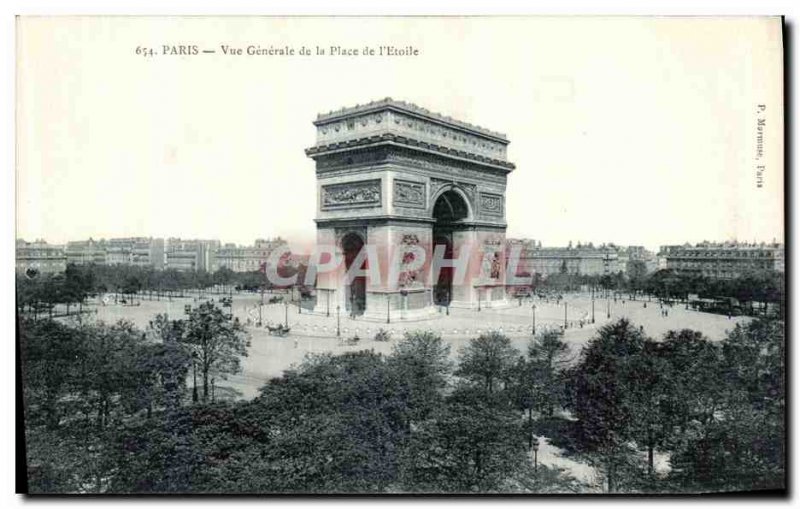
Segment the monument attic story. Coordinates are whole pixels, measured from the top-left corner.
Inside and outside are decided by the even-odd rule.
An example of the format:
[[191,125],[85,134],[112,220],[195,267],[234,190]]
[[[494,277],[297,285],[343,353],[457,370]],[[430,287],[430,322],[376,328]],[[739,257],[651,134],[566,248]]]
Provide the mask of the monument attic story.
[[381,100],[320,114],[313,123],[317,129],[316,145],[305,151],[312,158],[386,144],[401,146],[445,157],[479,164],[483,167],[506,174],[514,169],[514,164],[507,160],[507,146],[509,141],[506,135],[446,116],[406,102],[386,98]]

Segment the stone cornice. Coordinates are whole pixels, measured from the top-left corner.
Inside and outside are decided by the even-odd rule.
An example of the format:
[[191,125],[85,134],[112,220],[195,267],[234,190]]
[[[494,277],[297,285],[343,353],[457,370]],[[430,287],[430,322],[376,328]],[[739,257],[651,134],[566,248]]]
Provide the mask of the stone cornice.
[[395,145],[435,154],[458,160],[482,164],[508,173],[516,168],[513,163],[439,145],[389,133],[379,135],[375,135],[311,147],[305,150],[306,155],[314,159],[322,155],[331,154],[345,151],[355,148],[383,145]]
[[414,104],[403,101],[398,101],[387,97],[387,98],[362,105],[357,105],[353,107],[348,107],[326,113],[318,114],[314,125],[319,126],[332,121],[363,114],[386,110],[392,110],[418,117],[427,121],[461,129],[467,132],[491,138],[499,142],[507,144],[509,140],[505,134],[494,131],[430,111]]

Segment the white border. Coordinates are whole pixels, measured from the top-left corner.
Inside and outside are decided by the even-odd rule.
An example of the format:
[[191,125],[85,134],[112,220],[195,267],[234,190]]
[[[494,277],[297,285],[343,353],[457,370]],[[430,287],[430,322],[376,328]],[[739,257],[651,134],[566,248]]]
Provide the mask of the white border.
[[[4,409],[13,408],[15,398],[14,311],[14,161],[15,15],[113,14],[118,15],[518,15],[785,15],[788,24],[793,25],[794,49],[787,72],[794,76],[797,63],[798,19],[800,15],[800,2],[787,0],[739,1],[707,0],[610,1],[574,0],[546,0],[530,5],[510,0],[463,0],[447,3],[428,0],[362,1],[347,0],[281,1],[262,5],[257,1],[237,0],[222,1],[128,0],[113,2],[98,0],[9,0],[0,5],[0,23],[2,38],[2,67],[0,112],[3,134],[0,149],[4,163],[0,179],[0,243],[0,268],[0,325],[4,334],[2,394]],[[368,505],[388,503],[419,508],[441,503],[492,506],[499,500],[451,500],[444,502],[425,499],[381,500],[372,499],[350,500],[323,499],[287,500],[190,499],[178,500],[141,498],[121,500],[126,505],[154,507],[166,507],[173,504],[215,506],[235,504],[282,506],[329,504],[349,504]],[[500,502],[517,505],[568,506],[627,503],[635,504],[646,503],[691,505],[761,505],[763,501],[705,500],[677,499],[673,500],[609,499],[594,499],[552,500],[543,499],[505,499]],[[2,424],[6,455],[2,466],[3,506],[20,506],[27,501],[22,497],[13,495],[15,475],[14,450],[15,420],[6,418]],[[114,504],[115,499],[87,500],[51,500],[37,501],[38,507],[75,502],[103,506]],[[787,112],[787,123],[796,118],[797,88],[793,78],[792,110]],[[790,460],[791,484],[797,490],[797,463]],[[790,239],[796,239],[796,217],[792,209]],[[791,367],[797,367],[797,345],[792,346]],[[797,147],[798,135],[796,125],[789,143]],[[796,176],[792,183],[792,195],[798,195],[798,180]],[[797,323],[793,298],[792,312],[793,324]],[[798,437],[792,436],[791,444],[796,444]],[[794,276],[789,284],[794,289]],[[794,168],[786,168],[787,175]]]

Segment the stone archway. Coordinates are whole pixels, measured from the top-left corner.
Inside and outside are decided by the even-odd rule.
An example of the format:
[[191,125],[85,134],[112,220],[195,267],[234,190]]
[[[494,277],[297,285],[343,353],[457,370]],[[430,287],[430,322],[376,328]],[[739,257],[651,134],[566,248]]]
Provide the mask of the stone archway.
[[[452,260],[454,256],[454,244],[453,233],[463,228],[463,223],[471,218],[471,214],[469,202],[465,195],[457,188],[453,186],[439,193],[435,200],[432,208],[433,228],[433,249],[444,249],[444,260]],[[453,278],[454,268],[446,266],[440,269],[437,281],[434,281],[433,298],[435,304],[449,306],[453,296]]]
[[[366,279],[364,275],[359,275],[348,281],[345,287],[345,308],[348,314],[353,317],[362,315],[366,307]],[[364,239],[358,234],[354,232],[350,232],[341,237],[341,248],[344,259],[345,267],[345,277],[363,248],[364,244]],[[365,258],[360,269],[365,270],[367,267],[367,259]]]

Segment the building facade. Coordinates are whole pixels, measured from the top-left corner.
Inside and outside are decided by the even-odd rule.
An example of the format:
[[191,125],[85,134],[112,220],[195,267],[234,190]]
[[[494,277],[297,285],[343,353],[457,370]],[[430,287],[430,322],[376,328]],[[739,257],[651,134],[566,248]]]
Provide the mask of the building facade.
[[227,267],[237,272],[258,271],[277,247],[286,247],[286,242],[280,238],[268,240],[257,239],[253,246],[238,246],[234,244],[221,245],[219,240],[188,239],[170,238],[133,237],[93,240],[71,241],[65,246],[48,245],[44,240],[32,243],[17,240],[17,267],[19,271],[37,263],[45,271],[63,270],[67,264],[128,265],[153,268],[157,270],[172,269],[183,271],[204,271],[213,272],[222,267]]
[[642,262],[645,274],[656,270],[656,255],[641,246],[618,246],[612,243],[595,246],[591,244],[571,243],[565,247],[543,247],[541,243],[527,239],[509,239],[508,246],[509,254],[514,248],[520,252],[516,274],[538,274],[545,277],[554,274],[567,274],[597,276],[631,273],[633,267]]
[[263,265],[267,263],[274,250],[280,248],[284,251],[287,245],[286,241],[280,238],[274,239],[257,239],[252,246],[238,246],[234,244],[228,243],[215,249],[212,255],[212,263],[213,272],[225,266],[235,272],[247,272],[260,270]]
[[181,271],[204,271],[213,272],[215,269],[215,256],[220,247],[220,242],[217,240],[204,240],[196,239],[188,240],[176,238],[167,238],[165,245],[165,267],[169,269],[173,269]]
[[115,238],[106,240],[104,243],[106,254],[105,264],[110,265],[130,265],[144,267],[152,267],[159,270],[164,268],[165,264],[165,259],[164,240],[160,238],[138,237],[131,237],[129,238]]
[[65,252],[68,264],[89,264],[93,263],[99,265],[107,263],[107,246],[105,240],[97,240],[91,239],[80,241],[69,241],[66,246]]
[[65,271],[67,261],[64,246],[49,244],[43,240],[37,240],[33,242],[27,242],[21,239],[17,239],[16,246],[15,268],[17,272],[32,275],[39,273],[56,273]]
[[688,244],[682,245],[662,246],[659,253],[659,258],[664,260],[665,268],[684,275],[704,276],[712,278],[727,279],[739,277],[747,273],[767,270],[784,272],[785,264],[784,245],[779,243],[741,243],[737,242],[717,243],[706,242],[693,245]]
[[[446,117],[408,103],[388,99],[319,115],[314,124],[317,131],[316,144],[305,152],[315,161],[317,181],[317,245],[335,246],[344,261],[338,271],[318,274],[316,312],[330,314],[331,307],[376,320],[423,317],[435,311],[436,304],[470,308],[505,304],[505,193],[507,176],[515,167],[506,157],[508,139],[502,134]],[[452,269],[443,269],[434,281],[431,259],[437,247],[449,261],[467,254],[467,277],[455,284]],[[379,260],[381,278],[356,277],[351,280],[345,276],[357,261],[365,265],[354,269],[369,270],[368,261],[359,260],[358,253],[368,244]],[[419,267],[414,255],[406,256],[417,248],[426,252],[425,263]]]

